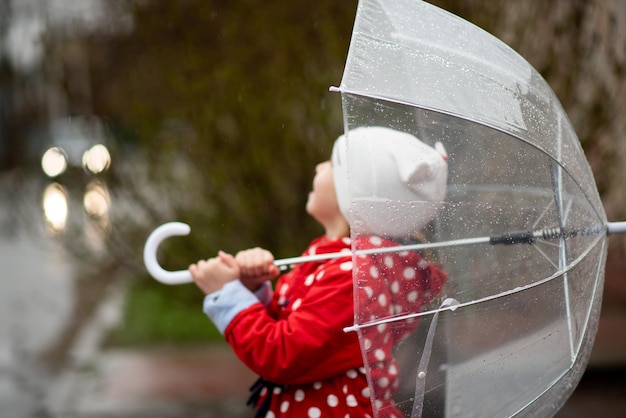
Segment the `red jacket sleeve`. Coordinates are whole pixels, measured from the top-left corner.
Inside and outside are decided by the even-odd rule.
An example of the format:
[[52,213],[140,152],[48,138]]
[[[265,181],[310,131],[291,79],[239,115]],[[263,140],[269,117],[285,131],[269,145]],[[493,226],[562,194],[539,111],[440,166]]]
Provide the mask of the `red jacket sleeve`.
[[224,335],[240,359],[251,369],[262,377],[275,383],[284,384],[310,383],[329,378],[351,369],[361,367],[363,362],[356,333],[344,333],[343,328],[352,324],[354,320],[352,270],[351,262],[344,258],[326,263],[324,276],[311,284],[308,290],[298,303],[294,301],[290,303],[291,314],[281,319],[275,319],[262,304],[256,304],[236,315],[226,329]]

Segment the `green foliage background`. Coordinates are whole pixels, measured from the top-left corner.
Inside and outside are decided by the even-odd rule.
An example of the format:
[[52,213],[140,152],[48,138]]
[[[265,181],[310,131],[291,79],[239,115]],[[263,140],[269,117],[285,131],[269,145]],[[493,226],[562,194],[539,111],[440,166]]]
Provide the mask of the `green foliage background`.
[[[328,91],[329,86],[340,83],[357,2],[307,1],[274,2],[185,0],[125,3],[132,11],[132,27],[124,33],[90,39],[88,48],[94,94],[94,113],[106,118],[118,145],[118,159],[132,162],[115,166],[111,178],[115,198],[134,208],[132,216],[118,208],[109,250],[115,254],[118,242],[133,242],[132,257],[139,257],[146,234],[163,222],[177,220],[192,225],[190,237],[169,239],[159,257],[166,268],[182,269],[194,261],[214,255],[220,249],[232,252],[258,245],[269,249],[278,257],[298,255],[309,241],[323,231],[306,215],[304,208],[316,163],[329,157],[334,138],[343,132],[340,95]],[[203,339],[213,336],[205,331],[210,325],[201,313],[201,294],[192,284],[174,289],[148,279],[138,263],[135,273],[142,278],[130,288],[124,325],[113,341],[124,344]]]

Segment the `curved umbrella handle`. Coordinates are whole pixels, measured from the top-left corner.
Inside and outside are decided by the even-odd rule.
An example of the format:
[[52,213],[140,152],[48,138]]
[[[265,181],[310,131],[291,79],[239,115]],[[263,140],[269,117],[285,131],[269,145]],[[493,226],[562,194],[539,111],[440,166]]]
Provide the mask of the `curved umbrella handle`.
[[173,285],[194,282],[189,270],[171,271],[164,270],[159,264],[157,258],[157,251],[158,247],[163,240],[172,236],[182,236],[190,234],[190,226],[184,223],[178,222],[171,222],[162,225],[154,230],[149,236],[144,247],[144,263],[149,273],[157,280],[162,283]]
[[[150,275],[158,281],[165,284],[174,285],[194,282],[189,270],[172,271],[168,271],[162,268],[157,259],[157,249],[161,242],[167,238],[173,236],[184,236],[189,234],[190,230],[190,226],[184,223],[178,222],[170,222],[162,225],[155,229],[149,236],[144,247],[144,263]],[[345,252],[337,252],[307,256],[293,257],[274,261],[274,264],[282,270],[299,263],[332,259],[346,256]]]

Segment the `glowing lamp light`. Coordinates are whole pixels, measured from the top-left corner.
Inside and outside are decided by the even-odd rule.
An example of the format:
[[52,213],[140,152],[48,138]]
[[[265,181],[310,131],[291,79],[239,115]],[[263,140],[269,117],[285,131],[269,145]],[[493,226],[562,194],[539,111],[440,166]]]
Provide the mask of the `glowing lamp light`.
[[67,166],[67,156],[62,148],[56,147],[52,147],[47,150],[43,155],[41,161],[41,165],[43,170],[46,175],[52,178],[60,175],[66,170]]
[[68,200],[67,193],[64,187],[57,183],[52,183],[45,189],[43,197],[43,211],[47,226],[53,232],[59,232],[65,229],[68,217]]
[[92,182],[87,187],[87,189],[83,198],[83,205],[87,213],[96,217],[103,217],[109,212],[110,204],[110,199],[108,190],[105,184],[98,182]]
[[89,171],[95,174],[97,174],[107,170],[110,165],[111,161],[110,154],[108,150],[105,146],[101,144],[97,144],[92,147],[86,151],[83,155],[83,166]]

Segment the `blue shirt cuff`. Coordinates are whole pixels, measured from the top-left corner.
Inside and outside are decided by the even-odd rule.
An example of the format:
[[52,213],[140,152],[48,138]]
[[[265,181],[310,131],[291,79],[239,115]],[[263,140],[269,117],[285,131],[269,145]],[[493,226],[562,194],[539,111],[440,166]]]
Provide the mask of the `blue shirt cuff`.
[[237,314],[255,304],[260,302],[256,295],[249,290],[238,280],[234,280],[225,284],[222,289],[205,296],[203,304],[203,311],[208,316],[218,329],[222,335],[229,324]]

